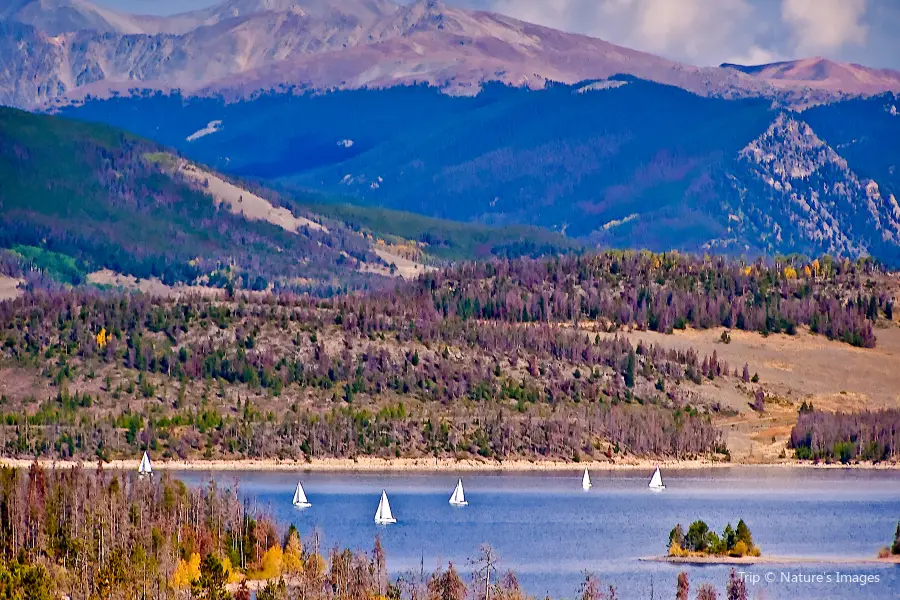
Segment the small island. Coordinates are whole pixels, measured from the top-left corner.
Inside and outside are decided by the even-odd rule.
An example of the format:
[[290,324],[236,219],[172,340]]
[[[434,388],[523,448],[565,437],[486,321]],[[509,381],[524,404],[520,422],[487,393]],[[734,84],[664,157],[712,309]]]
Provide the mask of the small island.
[[751,531],[744,521],[740,519],[736,528],[732,528],[731,523],[727,524],[721,535],[710,529],[704,521],[700,520],[693,522],[685,533],[682,524],[678,524],[670,531],[668,545],[668,558],[695,558],[726,557],[730,558],[761,557],[760,549],[754,544]]
[[894,562],[900,561],[900,521],[898,521],[894,536],[894,540],[890,547],[885,547],[880,550],[878,554],[879,559],[885,559]]

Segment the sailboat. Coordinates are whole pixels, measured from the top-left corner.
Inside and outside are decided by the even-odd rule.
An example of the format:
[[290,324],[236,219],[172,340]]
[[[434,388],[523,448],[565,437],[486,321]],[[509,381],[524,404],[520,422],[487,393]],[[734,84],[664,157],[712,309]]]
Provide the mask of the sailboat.
[[461,479],[459,479],[458,483],[453,492],[450,498],[449,503],[455,506],[466,506],[469,504],[465,499],[464,491],[463,486]]
[[386,492],[383,489],[379,505],[374,517],[375,524],[385,525],[392,524],[397,522],[393,516]]
[[140,476],[148,476],[152,475],[152,467],[151,462],[147,453],[145,452],[139,465],[138,472]]
[[649,483],[649,489],[659,491],[665,489],[665,485],[663,484],[660,470],[658,465]]
[[582,480],[582,486],[584,490],[589,490],[592,486],[592,485],[589,473],[587,469],[585,469]]
[[311,507],[311,503],[308,500],[306,496],[301,482],[299,480],[294,494],[292,503],[295,507],[302,508],[306,508]]

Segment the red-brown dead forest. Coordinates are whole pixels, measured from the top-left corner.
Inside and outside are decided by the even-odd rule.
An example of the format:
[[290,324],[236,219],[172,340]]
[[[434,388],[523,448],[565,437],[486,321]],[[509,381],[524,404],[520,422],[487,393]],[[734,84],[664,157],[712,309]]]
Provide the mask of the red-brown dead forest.
[[722,327],[793,334],[799,327],[859,346],[875,345],[874,323],[892,318],[893,297],[881,282],[885,275],[871,262],[784,260],[773,265],[666,254],[608,252],[543,260],[499,260],[450,268],[385,291],[323,299],[295,295],[243,296],[222,300],[189,297],[170,299],[80,289],[35,293],[0,305],[0,342],[4,364],[32,385],[0,399],[1,444],[6,455],[80,458],[133,456],[144,448],[168,457],[240,457],[467,456],[577,460],[618,454],[687,457],[727,451],[710,417],[719,407],[692,403],[692,387],[717,378],[746,381],[753,365],[729,365],[716,356],[627,341],[619,331]]

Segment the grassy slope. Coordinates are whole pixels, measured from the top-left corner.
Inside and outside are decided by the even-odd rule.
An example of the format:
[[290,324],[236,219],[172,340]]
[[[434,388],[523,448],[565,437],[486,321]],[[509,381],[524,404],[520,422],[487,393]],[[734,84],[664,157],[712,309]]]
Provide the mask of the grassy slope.
[[579,242],[542,228],[530,226],[513,226],[497,227],[432,218],[414,213],[343,203],[317,203],[313,197],[313,202],[301,202],[310,211],[342,222],[352,229],[369,232],[389,242],[411,240],[425,244],[424,250],[427,255],[444,260],[464,260],[481,259],[493,256],[504,257],[536,256],[582,250],[583,246]]
[[251,222],[217,209],[209,197],[166,173],[165,165],[153,159],[163,148],[107,126],[83,123],[0,108],[0,247],[32,247],[24,253],[27,259],[40,267],[52,253],[71,256],[83,270],[105,268],[142,277],[158,276],[167,282],[190,281],[223,265],[235,264],[248,281],[296,277],[331,283],[337,273],[340,283],[352,282],[358,285],[365,279],[339,260],[342,249],[353,256],[365,255],[367,243],[346,230],[333,235],[289,233],[265,222]]

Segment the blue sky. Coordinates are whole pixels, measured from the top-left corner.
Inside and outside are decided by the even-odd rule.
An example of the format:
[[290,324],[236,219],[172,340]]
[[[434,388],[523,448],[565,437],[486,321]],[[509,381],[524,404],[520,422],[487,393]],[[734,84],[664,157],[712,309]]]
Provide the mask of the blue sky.
[[[900,0],[444,0],[448,4],[490,10],[564,30],[587,34],[618,44],[698,65],[714,65],[725,61],[752,64],[812,56],[819,56],[876,67],[900,69]],[[215,4],[215,0],[93,0],[98,4],[126,12],[149,14],[171,14]]]

